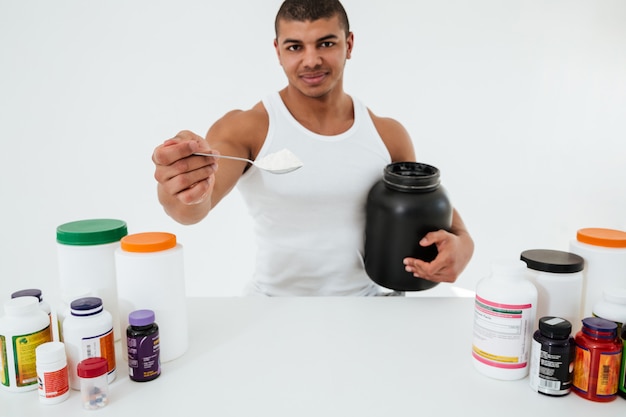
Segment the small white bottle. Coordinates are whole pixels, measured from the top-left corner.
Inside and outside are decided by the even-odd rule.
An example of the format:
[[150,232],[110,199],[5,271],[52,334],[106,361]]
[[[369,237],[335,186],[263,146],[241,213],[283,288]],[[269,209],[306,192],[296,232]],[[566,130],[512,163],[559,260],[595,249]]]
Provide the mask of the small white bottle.
[[52,336],[49,316],[39,308],[39,301],[36,297],[24,296],[8,300],[4,305],[5,315],[0,318],[0,388],[8,391],[15,392],[37,390],[37,375],[35,350],[39,345],[52,341]]
[[57,404],[66,400],[70,396],[69,387],[69,376],[68,372],[65,348],[64,344],[56,341],[40,344],[36,349],[36,355],[37,373],[39,381],[38,391],[39,395],[39,399],[42,404]]
[[594,304],[592,310],[592,315],[598,317],[615,322],[618,326],[618,335],[620,335],[623,327],[626,322],[626,287],[613,287],[611,288],[605,288],[603,292],[603,298]]
[[36,297],[39,301],[39,307],[49,316],[52,326],[52,312],[49,303],[43,299],[43,295],[41,290],[33,288],[34,289],[27,289],[16,291],[11,294],[11,298],[16,298],[26,296],[31,296]]
[[108,383],[112,382],[116,376],[116,359],[114,342],[113,321],[112,316],[108,311],[103,309],[102,299],[95,297],[84,297],[71,302],[71,314],[64,319],[62,327],[70,377],[70,387],[75,390],[80,390],[80,381],[77,374],[77,366],[82,360],[93,357],[103,357],[107,359],[108,367]]
[[516,380],[528,376],[532,336],[536,313],[537,289],[528,278],[526,264],[519,260],[507,262],[505,261],[493,263],[491,275],[479,281],[476,288],[472,355],[475,368],[482,373],[492,378],[504,380]]

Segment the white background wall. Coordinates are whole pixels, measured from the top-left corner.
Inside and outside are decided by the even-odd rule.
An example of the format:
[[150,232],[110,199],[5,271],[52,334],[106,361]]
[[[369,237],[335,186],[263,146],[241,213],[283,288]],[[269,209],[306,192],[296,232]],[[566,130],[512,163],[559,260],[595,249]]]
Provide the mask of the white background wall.
[[[214,121],[231,108],[250,108],[263,96],[284,86],[285,80],[272,48],[274,17],[281,0],[167,1],[0,0],[0,193],[2,197],[0,252],[0,297],[5,300],[13,290],[39,286],[51,297],[57,296],[55,229],[59,224],[80,219],[106,217],[126,220],[131,233],[165,230],[176,234],[185,248],[188,295],[237,295],[251,273],[253,260],[250,223],[236,191],[200,224],[184,228],[166,216],[157,201],[150,157],[154,147],[184,128],[203,134]],[[346,91],[364,100],[376,114],[397,118],[413,136],[419,160],[440,167],[444,184],[476,240],[476,255],[456,286],[473,290],[477,281],[488,273],[490,264],[496,258],[518,258],[521,251],[533,248],[566,249],[580,227],[626,228],[626,2],[619,0],[441,0],[379,1],[345,0],[357,44],[346,71]]]

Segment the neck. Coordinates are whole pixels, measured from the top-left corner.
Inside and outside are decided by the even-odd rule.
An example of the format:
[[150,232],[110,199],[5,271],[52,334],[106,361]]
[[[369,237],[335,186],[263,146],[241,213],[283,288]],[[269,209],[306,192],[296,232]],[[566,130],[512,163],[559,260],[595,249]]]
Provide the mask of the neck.
[[316,133],[324,135],[336,135],[344,132],[352,126],[354,119],[354,113],[352,100],[342,89],[336,89],[320,97],[311,97],[303,94],[295,88],[289,86],[280,91],[280,95],[285,105],[295,119],[306,128]]

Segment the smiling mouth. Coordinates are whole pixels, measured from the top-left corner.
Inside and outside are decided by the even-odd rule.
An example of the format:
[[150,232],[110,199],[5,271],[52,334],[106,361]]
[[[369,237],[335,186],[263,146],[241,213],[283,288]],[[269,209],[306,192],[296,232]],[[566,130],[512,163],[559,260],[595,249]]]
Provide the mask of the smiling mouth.
[[300,78],[306,83],[312,85],[318,84],[322,82],[326,77],[328,73],[322,72],[318,72],[316,73],[312,73],[304,74],[300,75]]

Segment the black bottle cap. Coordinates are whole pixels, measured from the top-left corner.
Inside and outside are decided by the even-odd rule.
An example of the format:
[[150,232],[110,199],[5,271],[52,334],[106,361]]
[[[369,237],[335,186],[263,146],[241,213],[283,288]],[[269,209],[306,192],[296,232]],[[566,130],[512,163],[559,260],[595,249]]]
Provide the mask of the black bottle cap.
[[542,249],[535,249],[522,252],[520,259],[526,263],[528,268],[539,271],[557,273],[575,273],[583,270],[584,266],[584,259],[580,256],[572,253],[554,250]]
[[554,339],[565,339],[569,337],[571,333],[572,327],[571,323],[567,320],[559,317],[549,316],[544,316],[539,321],[539,329],[542,335],[549,338]]

